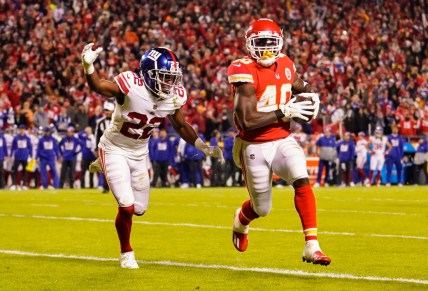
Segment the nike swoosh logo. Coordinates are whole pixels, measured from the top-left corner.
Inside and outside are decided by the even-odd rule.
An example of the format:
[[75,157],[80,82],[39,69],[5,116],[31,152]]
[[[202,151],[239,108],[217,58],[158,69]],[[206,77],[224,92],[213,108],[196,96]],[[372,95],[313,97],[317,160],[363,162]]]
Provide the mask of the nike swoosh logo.
[[234,66],[239,67],[241,66],[241,63],[237,63],[239,64],[233,64]]

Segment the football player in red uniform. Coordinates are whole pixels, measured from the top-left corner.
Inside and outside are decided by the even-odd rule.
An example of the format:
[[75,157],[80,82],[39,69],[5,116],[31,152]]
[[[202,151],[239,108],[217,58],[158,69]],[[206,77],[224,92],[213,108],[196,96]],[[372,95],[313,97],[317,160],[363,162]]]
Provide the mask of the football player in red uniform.
[[129,71],[123,72],[116,76],[113,82],[100,78],[93,64],[103,48],[92,49],[93,43],[85,46],[82,52],[82,62],[89,87],[96,92],[107,97],[114,96],[116,103],[112,120],[109,127],[105,129],[98,145],[99,151],[99,158],[91,166],[97,170],[101,168],[118,205],[118,212],[115,224],[121,247],[120,264],[122,268],[134,269],[138,267],[130,241],[132,222],[133,215],[142,216],[148,208],[150,184],[147,166],[148,152],[148,143],[153,130],[161,125],[164,119],[168,118],[178,135],[188,143],[202,151],[205,155],[219,158],[220,162],[224,162],[221,149],[217,146],[207,146],[198,136],[191,125],[187,123],[181,109],[187,100],[187,94],[181,82],[182,78],[182,73],[179,62],[175,54],[167,48],[162,47],[150,49],[141,57],[139,73]]
[[[269,19],[259,19],[250,26],[245,35],[247,48],[249,55],[232,62],[227,71],[228,80],[231,85],[235,101],[234,116],[236,125],[239,131],[235,140],[234,151],[234,161],[243,171],[246,184],[250,197],[241,207],[236,210],[233,227],[233,243],[237,250],[242,252],[246,250],[248,243],[248,232],[250,222],[259,217],[268,215],[272,206],[272,176],[273,172],[293,186],[295,191],[294,201],[296,209],[300,216],[306,241],[303,252],[303,261],[324,265],[329,265],[331,261],[321,250],[317,239],[316,206],[314,195],[308,177],[304,152],[290,133],[290,119],[296,119],[308,121],[311,117],[315,118],[319,108],[319,97],[313,88],[298,76],[293,61],[281,52],[283,45],[283,35],[281,30],[275,22]],[[293,94],[305,97],[306,101],[297,102]]]

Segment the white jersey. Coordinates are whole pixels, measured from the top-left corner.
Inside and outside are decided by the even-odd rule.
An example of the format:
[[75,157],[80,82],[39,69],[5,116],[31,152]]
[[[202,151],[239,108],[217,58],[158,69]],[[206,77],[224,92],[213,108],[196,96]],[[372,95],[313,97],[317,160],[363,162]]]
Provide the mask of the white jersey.
[[173,96],[167,99],[161,100],[156,100],[150,93],[145,86],[142,79],[136,74],[130,71],[126,71],[116,76],[114,79],[121,91],[125,96],[124,105],[116,104],[111,123],[104,133],[100,140],[99,147],[108,152],[121,154],[132,159],[139,159],[148,154],[148,141],[154,128],[158,127],[167,116],[174,114],[176,110],[182,107],[187,102],[187,95],[185,90],[182,86],[175,88]]
[[30,135],[29,136],[32,146],[33,152],[32,151],[32,156],[33,158],[37,156],[36,155],[39,139],[36,135],[32,134]]
[[386,151],[387,138],[383,136],[384,137],[378,138],[374,136],[371,136],[370,139],[372,147],[371,152],[372,150],[373,155],[377,157],[384,157],[385,149]]
[[368,141],[365,139],[361,139],[357,141],[355,151],[357,156],[367,156],[367,147]]

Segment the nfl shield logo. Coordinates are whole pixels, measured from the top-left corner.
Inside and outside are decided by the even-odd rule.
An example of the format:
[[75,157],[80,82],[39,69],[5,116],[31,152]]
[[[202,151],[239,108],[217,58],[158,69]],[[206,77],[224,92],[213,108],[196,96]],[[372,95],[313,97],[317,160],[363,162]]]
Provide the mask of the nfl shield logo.
[[286,78],[289,80],[291,80],[291,72],[289,68],[286,68],[285,71]]

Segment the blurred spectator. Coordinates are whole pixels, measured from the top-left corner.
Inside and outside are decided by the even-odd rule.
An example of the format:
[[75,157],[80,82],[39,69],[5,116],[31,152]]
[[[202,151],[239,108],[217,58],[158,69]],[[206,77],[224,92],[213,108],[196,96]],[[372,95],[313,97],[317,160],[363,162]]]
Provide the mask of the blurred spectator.
[[165,128],[159,129],[159,138],[155,139],[149,150],[154,151],[152,152],[153,162],[153,175],[152,186],[156,188],[157,181],[159,177],[160,179],[161,188],[167,187],[167,180],[168,168],[171,163],[173,151],[173,146],[167,135],[167,132]]
[[355,144],[351,137],[351,132],[345,132],[343,140],[339,141],[336,147],[337,148],[339,163],[339,178],[338,184],[341,184],[345,186],[353,186],[352,177],[354,157],[355,155]]
[[314,187],[319,187],[321,184],[321,178],[324,170],[324,186],[328,187],[331,182],[332,182],[333,178],[330,171],[335,167],[334,162],[337,156],[336,147],[336,141],[335,136],[332,135],[330,129],[326,128],[324,131],[324,135],[319,138],[316,142],[316,153],[319,158],[319,163],[317,177]]
[[[25,190],[29,188],[27,186],[27,173],[26,169],[28,161],[31,159],[33,150],[31,141],[29,137],[26,133],[26,125],[21,124],[18,130],[18,134],[13,138],[11,152],[11,157],[13,157],[12,173],[12,177],[13,183],[10,189],[13,190],[21,189]],[[20,165],[22,166],[23,180],[22,187],[17,184],[18,174],[18,169]]]
[[227,135],[224,139],[224,160],[225,158],[224,170],[221,181],[221,186],[226,186],[227,184],[228,179],[231,178],[231,186],[235,187],[238,186],[236,179],[236,173],[238,169],[233,159],[233,154],[234,138],[237,132],[233,129],[235,128],[230,128],[227,133]]
[[365,163],[366,165],[368,151],[367,150],[367,146],[368,142],[365,137],[365,133],[363,132],[359,132],[358,134],[358,138],[355,149],[356,157],[356,167],[358,176],[357,179],[357,184],[359,185],[363,185],[368,182],[366,180],[366,175],[364,169]]
[[427,168],[428,156],[428,144],[427,139],[428,138],[424,137],[419,139],[414,159],[414,165],[415,169],[414,174],[414,179],[413,184],[426,185],[428,182]]
[[372,184],[375,171],[376,171],[375,182],[374,180],[376,186],[380,186],[381,180],[381,172],[385,162],[385,154],[391,150],[391,146],[388,141],[387,137],[383,136],[383,129],[380,127],[376,127],[375,131],[373,136],[370,136],[369,141],[366,148],[370,151],[370,167],[369,180],[366,186],[370,187]]
[[35,110],[34,117],[34,126],[37,128],[42,128],[49,127],[49,120],[47,112],[46,112],[44,107],[39,105],[34,105],[34,112]]
[[[189,171],[189,179],[190,185],[197,188],[201,188],[203,183],[202,164],[202,160],[206,157],[202,151],[187,143],[184,146],[184,151],[183,160],[184,164],[187,164]],[[197,124],[192,124],[193,127],[197,133],[200,138],[204,141],[206,140],[201,133],[199,133]]]
[[88,119],[88,114],[86,108],[84,104],[80,103],[78,106],[77,110],[75,113],[73,123],[75,127],[77,132],[79,132],[85,130],[88,125],[89,117]]
[[75,175],[77,155],[81,150],[80,142],[74,135],[76,130],[72,127],[68,127],[66,132],[66,136],[62,138],[59,144],[59,150],[62,158],[60,180],[60,189],[64,188],[64,184],[68,178],[68,184],[70,189],[74,188]]
[[60,156],[58,144],[56,140],[52,135],[51,128],[45,127],[43,130],[43,136],[40,138],[38,143],[36,157],[39,161],[39,167],[42,185],[43,189],[48,189],[49,178],[47,169],[48,165],[52,178],[53,182],[53,186],[55,189],[59,188],[59,180],[56,165],[56,160],[59,160]]
[[[95,136],[92,131],[92,127],[86,126],[84,130],[78,133],[78,137],[80,141],[81,151],[82,156],[81,163],[80,188],[83,189],[87,186],[85,184],[86,177],[86,173],[88,170],[90,163],[96,159],[95,154],[94,156],[96,145],[96,141]],[[94,188],[94,173],[89,173],[89,188]]]
[[402,180],[402,159],[404,156],[404,140],[398,132],[399,131],[398,126],[394,124],[392,127],[392,133],[387,137],[388,141],[392,148],[386,153],[386,162],[385,160],[387,172],[386,181],[386,185],[389,186],[391,185],[391,177],[393,165],[396,167],[397,181],[398,186],[402,186],[403,181]]
[[67,114],[67,109],[64,107],[62,107],[60,113],[61,114],[56,115],[54,119],[54,124],[57,131],[59,135],[65,135],[69,126],[71,126],[71,119]]
[[3,189],[5,185],[4,172],[4,162],[8,157],[8,152],[7,147],[6,140],[4,137],[3,131],[1,129],[0,132],[0,189]]

